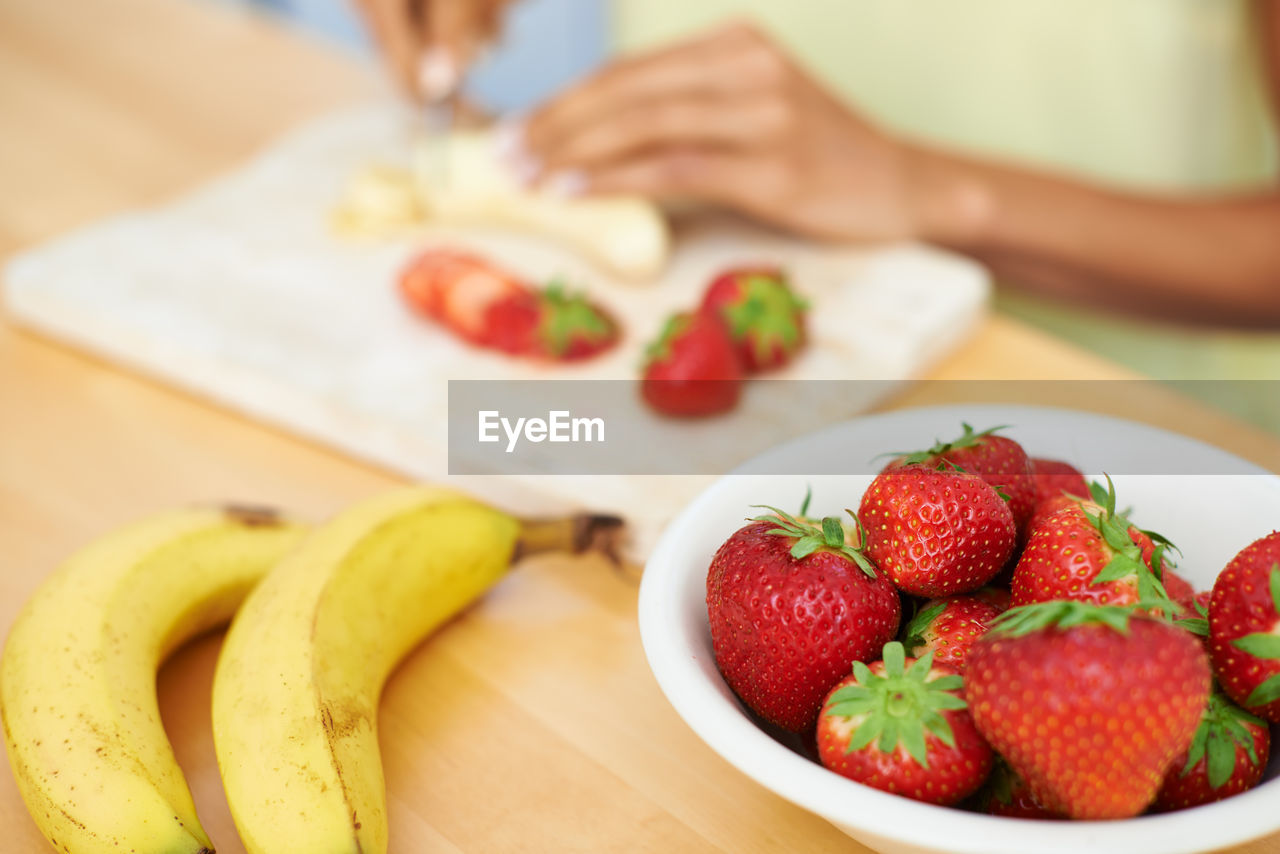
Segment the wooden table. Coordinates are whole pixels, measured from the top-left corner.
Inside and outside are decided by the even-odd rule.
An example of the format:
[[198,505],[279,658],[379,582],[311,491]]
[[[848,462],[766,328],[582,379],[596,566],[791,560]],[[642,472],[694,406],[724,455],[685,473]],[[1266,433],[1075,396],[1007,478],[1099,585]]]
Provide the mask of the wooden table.
[[[390,681],[381,713],[394,850],[484,853],[549,851],[687,852],[862,851],[827,823],[771,795],[711,753],[671,711],[646,668],[635,625],[636,580],[592,560],[543,559],[527,562],[491,596],[416,652]],[[253,13],[191,0],[113,0],[83,4],[4,0],[0,16],[0,260],[26,245],[117,210],[163,199],[232,164],[299,119],[369,94],[382,86],[374,71]],[[317,518],[398,482],[395,478],[98,364],[0,323],[0,632],[6,632],[21,604],[59,560],[92,537],[146,512],[200,500],[235,498],[278,504]],[[224,854],[241,851],[220,787],[211,741],[208,706],[211,672],[221,639],[214,635],[181,650],[159,677],[161,708],[207,828]],[[941,379],[1006,378],[1125,379],[1126,371],[1007,319],[995,317],[970,344],[934,372]],[[1155,388],[1137,395],[1089,395],[1078,404],[1156,421],[1176,416],[1180,428],[1279,469],[1280,442]],[[5,852],[48,851],[6,772],[0,772],[0,824]],[[895,406],[930,400],[936,389],[908,391]],[[1280,853],[1280,836],[1238,850]]]

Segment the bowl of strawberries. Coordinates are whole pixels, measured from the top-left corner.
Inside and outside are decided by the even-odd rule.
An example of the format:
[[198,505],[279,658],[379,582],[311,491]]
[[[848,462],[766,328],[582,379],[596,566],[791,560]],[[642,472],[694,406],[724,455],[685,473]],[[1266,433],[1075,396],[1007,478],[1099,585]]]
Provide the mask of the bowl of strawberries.
[[875,851],[895,852],[1111,852],[1165,854],[1216,850],[1280,831],[1280,783],[1270,756],[1271,726],[1280,715],[1280,478],[1221,449],[1151,426],[1090,413],[1039,407],[978,405],[917,408],[861,418],[783,445],[710,486],[669,525],[646,565],[638,609],[643,646],[656,679],[678,713],[712,749],[763,786],[828,820]]

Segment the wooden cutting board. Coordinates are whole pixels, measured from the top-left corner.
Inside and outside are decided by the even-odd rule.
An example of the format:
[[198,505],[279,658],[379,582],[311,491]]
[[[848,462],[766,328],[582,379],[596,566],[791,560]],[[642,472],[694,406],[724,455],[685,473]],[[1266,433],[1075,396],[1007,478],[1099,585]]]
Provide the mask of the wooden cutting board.
[[[413,477],[438,480],[447,474],[447,379],[633,379],[644,345],[671,311],[694,304],[710,276],[729,265],[757,262],[781,263],[812,303],[812,347],[779,378],[906,380],[916,376],[965,338],[981,316],[990,289],[983,269],[955,256],[913,244],[873,249],[821,247],[726,220],[697,219],[678,225],[672,264],[660,280],[646,286],[619,282],[568,251],[533,238],[498,231],[438,229],[382,241],[357,241],[335,235],[327,219],[349,175],[371,161],[404,163],[411,149],[413,119],[394,103],[379,102],[329,115],[286,136],[241,169],[169,205],[97,223],[20,255],[4,271],[5,292],[12,317],[25,325],[245,414]],[[394,289],[395,275],[417,248],[445,244],[471,248],[535,280],[559,276],[588,291],[626,324],[622,345],[603,358],[566,369],[529,365],[469,348],[406,312]],[[635,555],[641,556],[667,517],[707,481],[705,477],[640,478],[592,478],[592,504],[626,510],[636,525]],[[584,489],[579,478],[558,475],[538,478],[470,478],[464,486],[520,512],[574,502]],[[749,392],[743,411],[718,423],[731,445],[735,421],[768,410],[768,401]],[[850,416],[848,400],[805,417],[803,427],[814,428]]]

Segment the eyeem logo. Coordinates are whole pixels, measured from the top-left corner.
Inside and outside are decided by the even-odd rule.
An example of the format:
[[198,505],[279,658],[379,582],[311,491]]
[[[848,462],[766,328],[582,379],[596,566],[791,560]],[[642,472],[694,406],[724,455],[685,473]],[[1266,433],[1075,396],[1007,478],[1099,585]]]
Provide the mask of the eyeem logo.
[[482,443],[496,443],[502,440],[502,433],[506,438],[506,453],[513,453],[521,438],[534,443],[546,441],[557,443],[605,442],[605,423],[603,418],[572,417],[568,410],[550,410],[547,418],[518,418],[513,422],[495,410],[479,410],[478,415],[478,441]]

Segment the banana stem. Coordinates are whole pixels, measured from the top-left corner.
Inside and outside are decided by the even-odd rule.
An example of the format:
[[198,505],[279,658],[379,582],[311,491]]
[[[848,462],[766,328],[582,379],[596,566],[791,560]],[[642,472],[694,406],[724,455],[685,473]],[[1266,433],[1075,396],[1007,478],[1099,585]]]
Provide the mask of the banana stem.
[[622,565],[618,551],[624,528],[624,521],[619,517],[605,514],[579,513],[571,516],[549,519],[520,519],[521,529],[513,557],[513,562],[529,555],[552,551],[573,553],[598,552],[615,565]]

